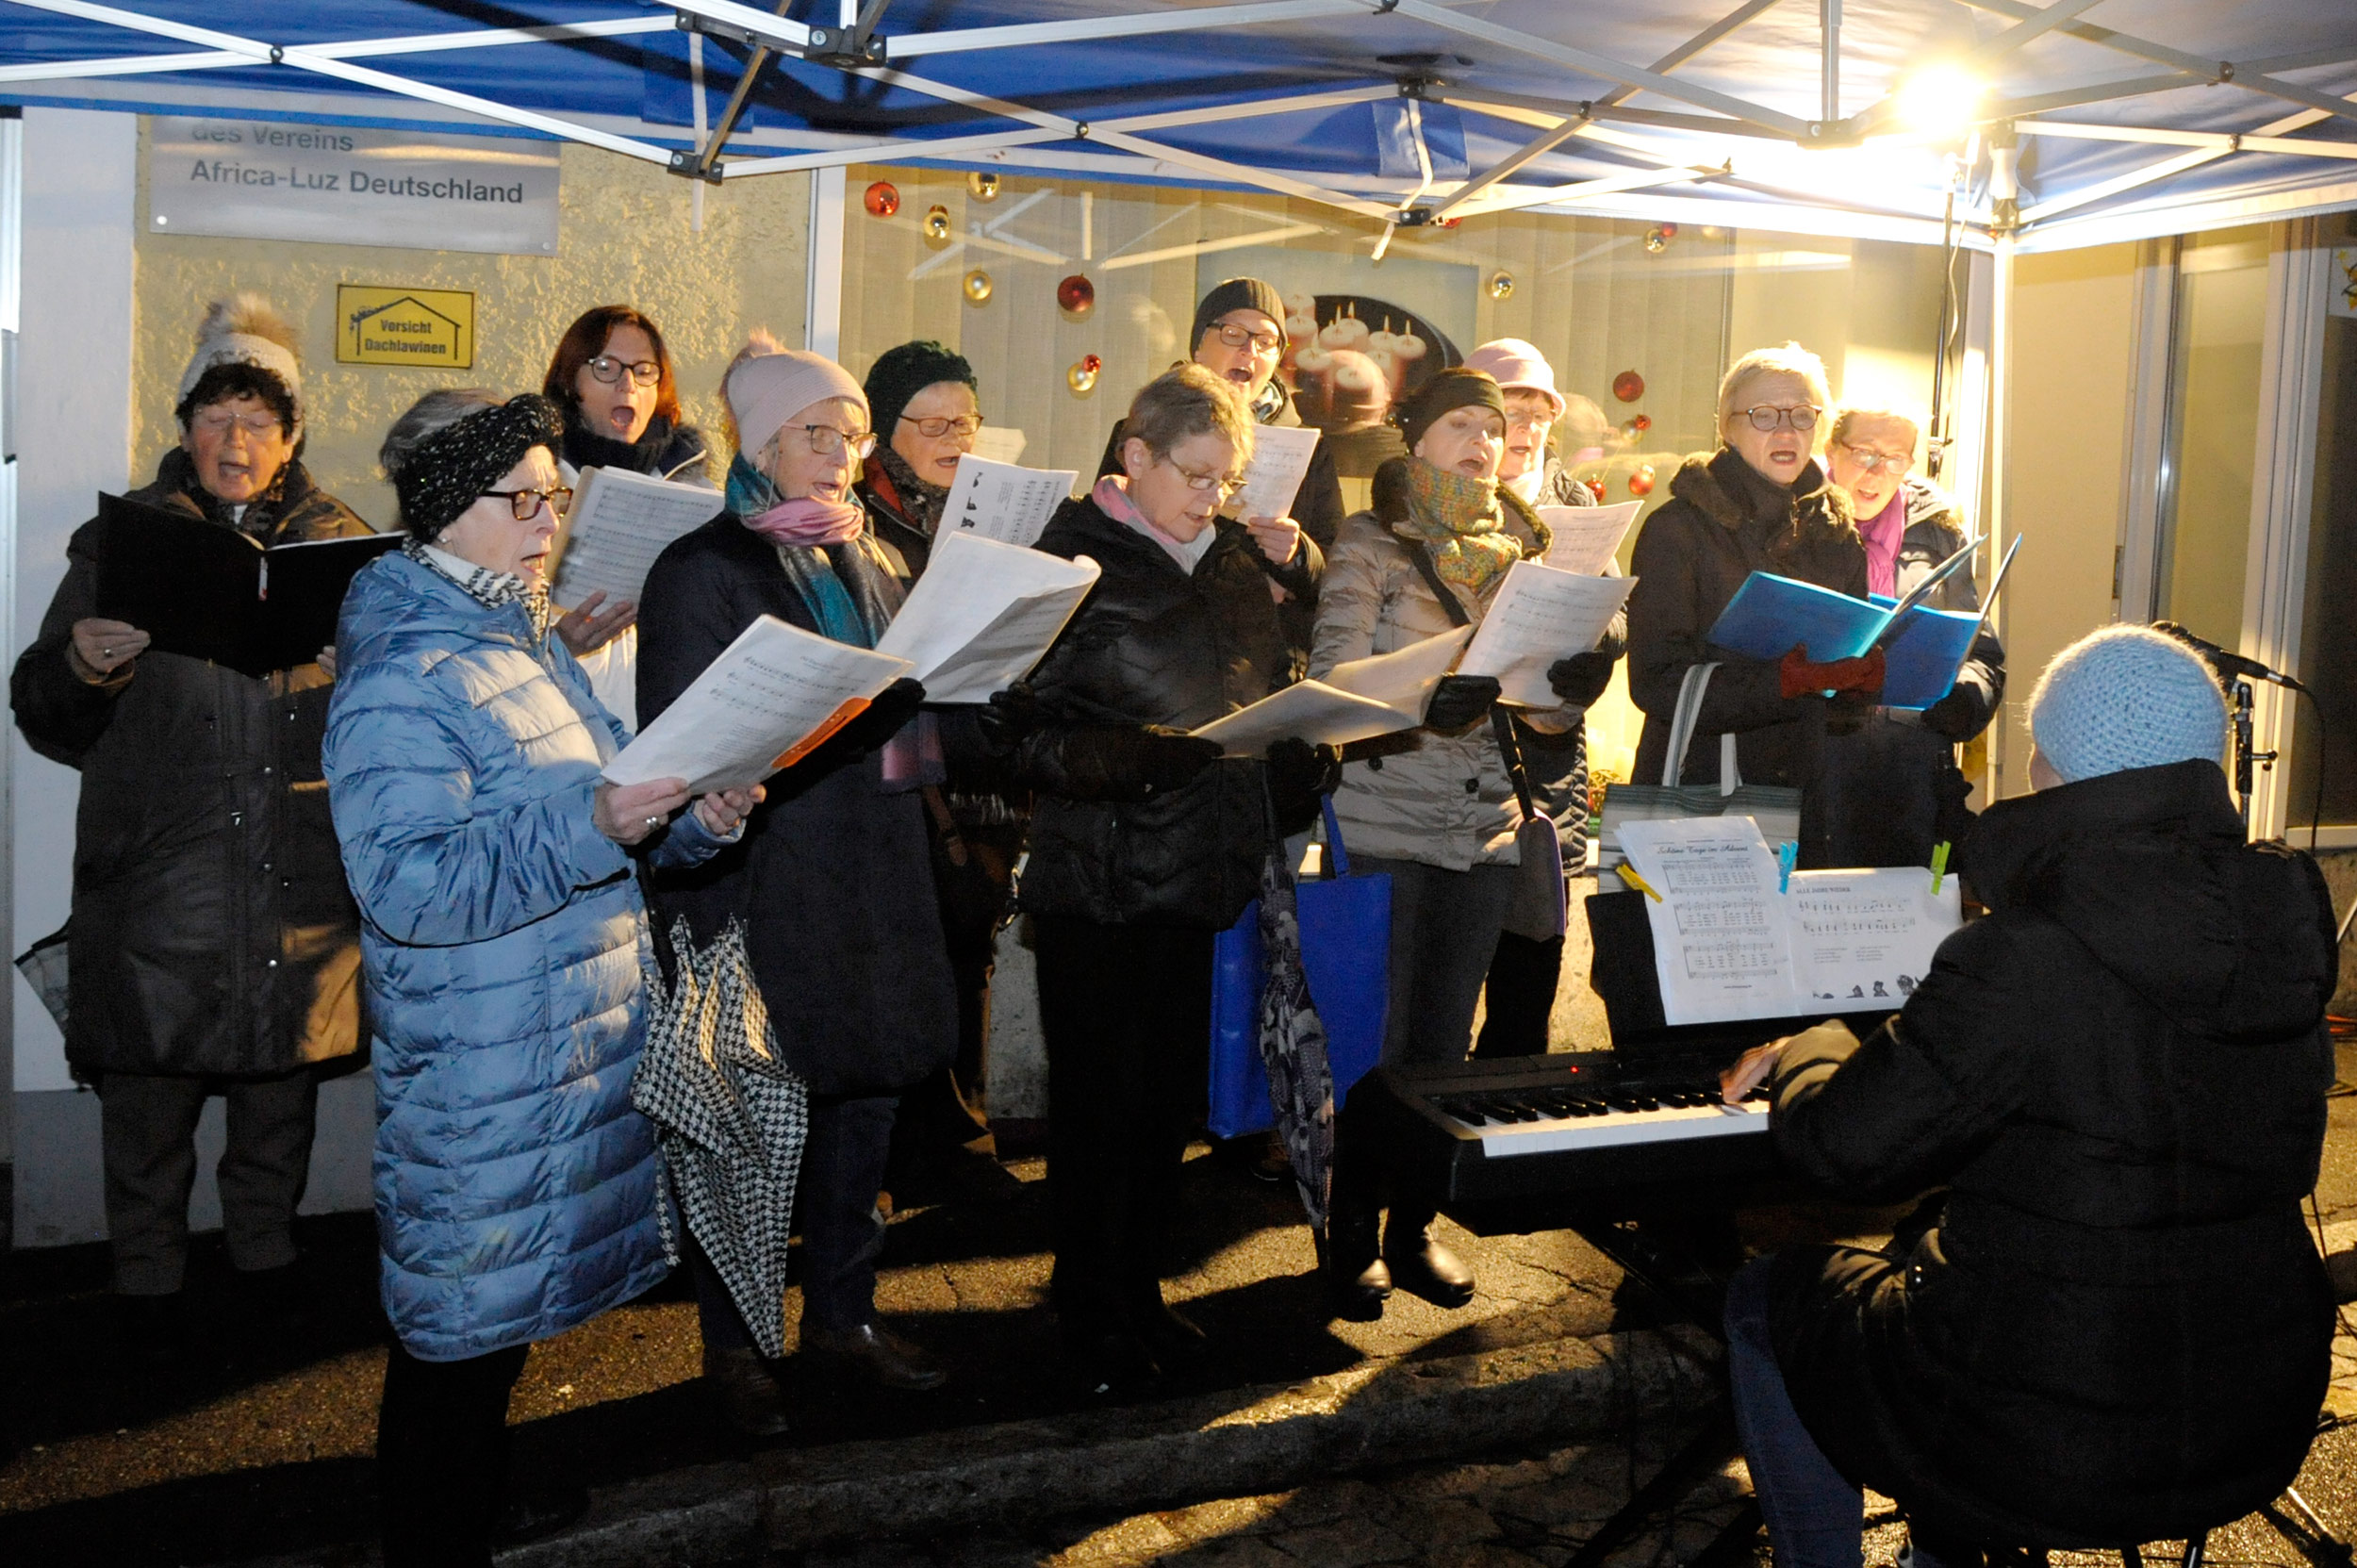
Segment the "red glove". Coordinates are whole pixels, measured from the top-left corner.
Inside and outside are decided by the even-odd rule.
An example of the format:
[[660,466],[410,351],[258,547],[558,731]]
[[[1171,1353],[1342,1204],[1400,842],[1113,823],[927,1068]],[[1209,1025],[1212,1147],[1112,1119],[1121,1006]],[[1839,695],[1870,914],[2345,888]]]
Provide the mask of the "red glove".
[[1780,695],[1787,700],[1835,693],[1854,692],[1868,700],[1879,696],[1885,681],[1885,652],[1878,647],[1864,656],[1819,664],[1808,660],[1805,646],[1796,645],[1779,661]]

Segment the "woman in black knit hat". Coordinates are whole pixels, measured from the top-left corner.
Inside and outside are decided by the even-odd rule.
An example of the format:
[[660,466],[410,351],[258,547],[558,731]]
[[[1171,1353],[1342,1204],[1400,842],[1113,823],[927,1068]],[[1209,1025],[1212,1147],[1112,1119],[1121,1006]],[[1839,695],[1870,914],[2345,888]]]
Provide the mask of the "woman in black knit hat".
[[[956,1061],[902,1095],[886,1184],[899,1198],[1006,1196],[1015,1184],[997,1166],[995,1141],[981,1108],[997,928],[1009,901],[1013,871],[1028,822],[1029,791],[1005,792],[982,762],[972,723],[973,709],[950,709],[938,714],[950,777],[943,786],[924,789],[936,894],[958,997],[959,1041]],[[889,349],[873,365],[863,385],[879,441],[855,487],[873,536],[907,583],[922,574],[959,458],[971,450],[981,422],[976,374],[966,358],[936,341],[915,340]]]
[[936,341],[917,339],[886,351],[869,371],[864,385],[880,444],[867,459],[856,492],[867,511],[874,535],[904,565],[903,579],[912,581],[923,572],[943,503],[961,455],[971,451],[981,422],[976,374],[966,358]]

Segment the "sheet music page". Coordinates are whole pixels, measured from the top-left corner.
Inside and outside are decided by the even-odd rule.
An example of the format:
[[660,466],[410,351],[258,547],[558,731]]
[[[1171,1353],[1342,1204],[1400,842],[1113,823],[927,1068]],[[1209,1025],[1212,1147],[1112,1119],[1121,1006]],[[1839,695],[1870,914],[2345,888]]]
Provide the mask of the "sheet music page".
[[602,776],[619,784],[667,778],[687,778],[696,793],[750,785],[799,759],[910,668],[907,660],[839,643],[764,615],[752,623],[652,722],[604,767]]
[[592,592],[604,591],[610,600],[636,601],[642,597],[647,573],[661,552],[674,540],[717,516],[726,505],[720,491],[612,469],[593,467],[582,471],[575,496],[552,547],[555,562],[551,592],[552,602],[564,607],[577,606]]
[[1339,746],[1412,727],[1419,719],[1372,699],[1346,692],[1314,680],[1305,680],[1190,733],[1221,743],[1228,757],[1261,757],[1271,743],[1285,738]]
[[1797,979],[1802,991],[1832,1012],[1893,1012],[1902,1006],[1929,969],[1935,949],[1961,925],[1959,880],[1948,875],[1937,896],[1931,891],[1932,874],[1918,867],[1796,872],[1790,880],[1788,900]]
[[977,431],[970,451],[977,456],[985,460],[1009,465],[1018,464],[1028,442],[1027,434],[1019,428],[985,426]]
[[1607,506],[1587,507],[1543,506],[1536,509],[1541,519],[1548,524],[1553,537],[1543,564],[1558,569],[1585,575],[1603,575],[1644,503],[1633,501]]
[[978,533],[959,531],[941,535],[924,572],[878,643],[877,652],[910,660],[913,676],[926,685],[928,701],[945,703],[981,702],[1029,673],[1063,628],[1099,575],[1098,564],[1085,556],[1071,560],[988,538]]
[[1078,470],[1039,470],[984,459],[968,453],[960,457],[941,516],[943,530],[969,530],[1003,542],[1027,548],[1037,540],[1054,511],[1069,499]]
[[1320,437],[1319,430],[1306,426],[1260,426],[1254,430],[1254,450],[1244,471],[1244,487],[1233,499],[1232,513],[1242,519],[1289,516]]
[[1665,1018],[1672,1025],[1789,1015],[1804,1006],[1796,986],[1784,894],[1779,892],[1777,863],[1754,821],[1747,817],[1625,823],[1621,830],[1621,846],[1633,867],[1661,897],[1645,899]]
[[1411,723],[1420,723],[1433,689],[1447,673],[1474,632],[1471,627],[1460,627],[1388,652],[1338,665],[1322,679],[1327,685],[1379,701],[1409,718]]
[[1501,681],[1503,701],[1534,709],[1560,705],[1545,672],[1558,660],[1592,650],[1635,586],[1636,578],[1583,576],[1527,560],[1514,564],[1483,617],[1457,670],[1459,674],[1494,676]]

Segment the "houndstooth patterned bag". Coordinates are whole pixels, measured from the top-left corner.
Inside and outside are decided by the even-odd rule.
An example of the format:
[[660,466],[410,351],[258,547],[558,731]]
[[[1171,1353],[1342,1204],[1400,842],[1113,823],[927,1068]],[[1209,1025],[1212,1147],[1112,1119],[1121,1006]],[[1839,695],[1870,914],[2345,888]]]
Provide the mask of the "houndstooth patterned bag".
[[751,974],[742,923],[733,919],[716,940],[698,951],[685,920],[677,920],[669,935],[677,977],[667,987],[659,973],[650,976],[646,1043],[633,1083],[632,1103],[656,1125],[663,1160],[659,1211],[667,1254],[676,1266],[681,1253],[671,1216],[673,1201],[720,1277],[761,1351],[772,1359],[783,1354],[783,1295],[797,1178],[807,1132],[808,1088],[780,1056],[761,995]]

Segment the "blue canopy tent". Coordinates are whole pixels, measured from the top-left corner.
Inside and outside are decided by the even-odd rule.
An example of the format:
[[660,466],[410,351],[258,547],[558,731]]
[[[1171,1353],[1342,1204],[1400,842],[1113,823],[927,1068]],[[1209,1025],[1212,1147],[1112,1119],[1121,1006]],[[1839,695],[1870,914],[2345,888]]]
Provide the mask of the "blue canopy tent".
[[1386,223],[1425,223],[1514,206],[1937,242],[1951,201],[1966,244],[2056,248],[2315,213],[2357,205],[2357,7],[2335,0],[1302,0],[1154,6],[1136,0],[805,0],[799,20],[729,0],[337,0],[256,12],[254,28],[223,28],[221,8],[176,0],[108,7],[77,0],[0,0],[0,101],[481,131],[576,140],[712,179],[735,179],[871,161],[931,161],[1276,190]]

